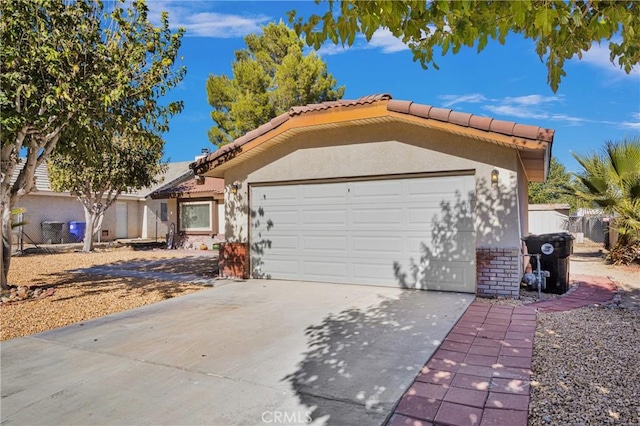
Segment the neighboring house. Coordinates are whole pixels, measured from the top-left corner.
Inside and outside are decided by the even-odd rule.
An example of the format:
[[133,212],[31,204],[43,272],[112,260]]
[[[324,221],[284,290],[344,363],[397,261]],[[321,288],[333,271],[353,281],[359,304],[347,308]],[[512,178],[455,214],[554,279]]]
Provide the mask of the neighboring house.
[[221,273],[276,279],[391,286],[475,293],[482,295],[518,296],[523,261],[521,237],[528,235],[528,182],[546,180],[554,131],[393,99],[388,95],[375,95],[353,100],[346,100],[296,107],[191,165],[197,175],[225,178],[226,245],[221,256]]
[[197,248],[203,243],[209,248],[215,243],[224,241],[224,180],[217,178],[211,178],[193,177],[186,181],[164,187],[151,193],[147,205],[151,208],[160,205],[161,211],[167,211],[177,225],[176,231],[177,235],[176,243],[186,248]]
[[[180,184],[193,178],[193,172],[189,167],[190,161],[169,163],[158,184],[135,192],[121,194],[113,205],[106,210],[101,229],[95,240],[102,241],[137,238],[163,240],[167,234],[172,223],[177,226],[179,216],[175,206],[172,210],[170,200],[148,198],[150,194]],[[26,209],[22,219],[28,223],[21,228],[24,243],[67,243],[79,241],[71,230],[71,221],[84,223],[85,219],[83,207],[76,197],[67,192],[56,192],[51,189],[46,163],[36,169],[36,191],[21,198],[15,207]],[[14,242],[20,233],[14,232]]]
[[530,204],[528,216],[529,228],[529,233],[538,235],[561,232],[567,232],[569,229],[569,220],[570,206],[567,204]]

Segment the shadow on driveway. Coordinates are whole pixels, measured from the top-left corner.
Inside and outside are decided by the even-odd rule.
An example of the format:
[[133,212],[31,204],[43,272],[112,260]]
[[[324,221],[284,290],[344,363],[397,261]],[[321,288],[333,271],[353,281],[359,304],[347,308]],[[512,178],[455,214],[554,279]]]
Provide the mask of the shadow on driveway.
[[306,329],[307,349],[296,371],[282,379],[290,384],[312,420],[331,425],[360,424],[383,424],[393,410],[394,406],[466,308],[468,304],[459,299],[472,301],[473,295],[466,295],[406,290],[397,298],[386,298],[378,304],[367,309],[357,308],[348,309],[328,316],[319,324],[310,326]]

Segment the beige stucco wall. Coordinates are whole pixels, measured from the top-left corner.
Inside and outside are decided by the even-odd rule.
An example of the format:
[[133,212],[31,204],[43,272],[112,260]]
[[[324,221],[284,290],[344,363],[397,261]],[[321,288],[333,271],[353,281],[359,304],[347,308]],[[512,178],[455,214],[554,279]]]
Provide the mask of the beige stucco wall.
[[[164,239],[169,231],[169,227],[171,223],[177,223],[177,203],[176,199],[148,199],[141,208],[142,212],[142,238],[156,238],[156,231],[158,239]],[[160,213],[161,209],[161,203],[167,203],[167,221],[161,221]],[[157,232],[156,229],[156,223],[157,225]]]
[[[32,193],[22,198],[15,207],[25,209],[24,219],[29,223],[24,226],[24,231],[35,243],[45,243],[49,241],[42,235],[41,222],[46,221],[64,222],[63,233],[63,243],[74,242],[69,236],[69,227],[68,222],[73,221],[86,222],[82,204],[74,196],[48,192],[46,193]],[[136,238],[141,236],[141,227],[142,221],[141,202],[137,200],[119,200],[127,203],[128,221],[128,238]],[[109,241],[115,239],[116,231],[116,210],[115,203],[105,211],[105,213],[101,229],[108,231],[108,236],[100,236],[100,241]],[[29,239],[25,238],[25,243],[30,243]],[[98,235],[94,239],[98,241]]]
[[[248,242],[248,188],[251,183],[272,183],[312,179],[325,179],[457,171],[473,171],[476,178],[476,243],[478,247],[512,248],[520,246],[520,227],[518,197],[518,175],[519,162],[516,151],[509,148],[442,132],[415,125],[394,123],[316,131],[299,135],[267,150],[254,159],[242,163],[225,172],[225,194],[226,238],[231,241]],[[499,172],[499,185],[490,185],[491,172],[495,167]],[[240,184],[239,190],[234,195],[230,190],[231,184]]]
[[24,220],[28,222],[24,227],[24,231],[29,238],[24,238],[25,243],[30,243],[30,239],[37,243],[46,242],[42,236],[41,225],[42,221],[56,221],[65,223],[63,235],[65,242],[69,242],[68,232],[68,222],[73,221],[84,221],[84,211],[82,205],[76,198],[69,195],[49,195],[29,194],[19,200],[15,208],[25,208]]

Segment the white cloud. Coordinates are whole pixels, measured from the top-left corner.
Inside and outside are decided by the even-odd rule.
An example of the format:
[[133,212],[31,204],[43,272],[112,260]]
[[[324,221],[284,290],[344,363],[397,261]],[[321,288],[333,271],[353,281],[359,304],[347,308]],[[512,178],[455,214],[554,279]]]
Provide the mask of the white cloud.
[[372,36],[371,41],[367,42],[362,34],[358,36],[355,43],[351,46],[337,44],[337,45],[330,42],[325,43],[317,52],[320,56],[330,56],[344,53],[351,50],[374,49],[378,49],[385,54],[389,54],[399,52],[410,48],[397,38],[387,29],[378,29]]
[[454,95],[442,95],[438,97],[444,101],[443,107],[449,107],[461,103],[478,103],[485,102],[489,99],[478,93],[472,93],[474,94]]
[[558,113],[553,111],[555,104],[563,103],[564,99],[562,96],[545,96],[535,94],[515,97],[507,97],[500,99],[486,99],[482,100],[487,104],[481,107],[490,112],[493,117],[500,118],[514,118],[523,123],[529,122],[532,120],[542,120],[560,123],[565,126],[580,126],[587,123],[598,124],[620,128],[626,128],[634,130],[640,130],[640,112],[635,112],[631,113],[631,119],[636,121],[626,121],[622,122],[616,121],[601,120],[569,115],[562,112]]
[[261,32],[261,26],[267,23],[272,18],[262,15],[240,15],[219,13],[208,10],[213,3],[207,2],[154,1],[148,2],[150,20],[155,23],[159,23],[161,14],[164,10],[169,13],[169,21],[171,28],[183,27],[186,31],[185,35],[190,36],[216,38],[239,38],[251,33]]
[[528,95],[516,97],[506,97],[503,102],[509,104],[516,104],[526,106],[535,106],[544,104],[549,103],[561,101],[561,96],[545,96],[534,94],[532,95]]
[[626,121],[622,123],[621,123],[623,127],[634,130],[639,130],[640,132],[640,112],[633,112],[630,114],[632,121]]
[[497,115],[520,118],[527,119],[535,119],[539,120],[544,119],[548,119],[551,117],[548,113],[537,111],[531,108],[525,107],[527,106],[508,104],[502,104],[498,105],[487,105],[483,108],[493,113],[491,114]]
[[640,75],[640,67],[636,65],[628,75],[627,73],[617,65],[611,62],[610,57],[610,52],[608,44],[606,42],[602,44],[594,43],[588,51],[582,53],[582,57],[581,61],[590,64],[610,73],[616,74],[621,77],[628,76],[626,77],[638,78]]
[[185,27],[187,36],[193,36],[217,38],[231,38],[242,37],[251,33],[256,33],[261,31],[261,25],[267,22],[269,18],[264,16],[250,17],[207,12],[205,13],[198,13],[185,17],[183,21],[175,25]]
[[382,53],[394,53],[409,49],[409,47],[391,33],[391,31],[385,28],[386,29],[380,29],[375,32],[367,45],[371,48],[381,49]]
[[328,56],[340,54],[345,53],[353,48],[346,45],[344,47],[340,44],[326,43],[316,52],[320,56]]
[[549,109],[553,103],[562,102],[562,96],[545,96],[535,94],[515,97],[506,97],[502,99],[492,100],[495,104],[486,105],[483,107],[494,115],[512,117],[528,120],[547,120],[551,121],[564,122],[565,125],[575,126],[591,121],[580,117],[571,116],[564,114],[552,113]]

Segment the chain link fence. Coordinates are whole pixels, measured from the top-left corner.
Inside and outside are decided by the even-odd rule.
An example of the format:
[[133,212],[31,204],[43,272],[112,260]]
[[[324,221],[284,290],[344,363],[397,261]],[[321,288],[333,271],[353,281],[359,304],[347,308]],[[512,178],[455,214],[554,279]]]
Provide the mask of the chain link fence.
[[590,216],[570,217],[569,222],[569,232],[574,233],[583,233],[585,238],[587,238],[593,242],[606,244],[608,242],[609,216],[593,215],[595,216]]
[[82,239],[76,230],[73,234],[70,228],[70,223],[57,221],[44,221],[38,224],[30,223],[25,215],[21,214],[14,217],[14,223],[20,223],[26,219],[26,225],[17,226],[12,229],[12,250],[17,250],[21,251],[26,247],[35,245],[62,244],[76,243],[81,242]]

